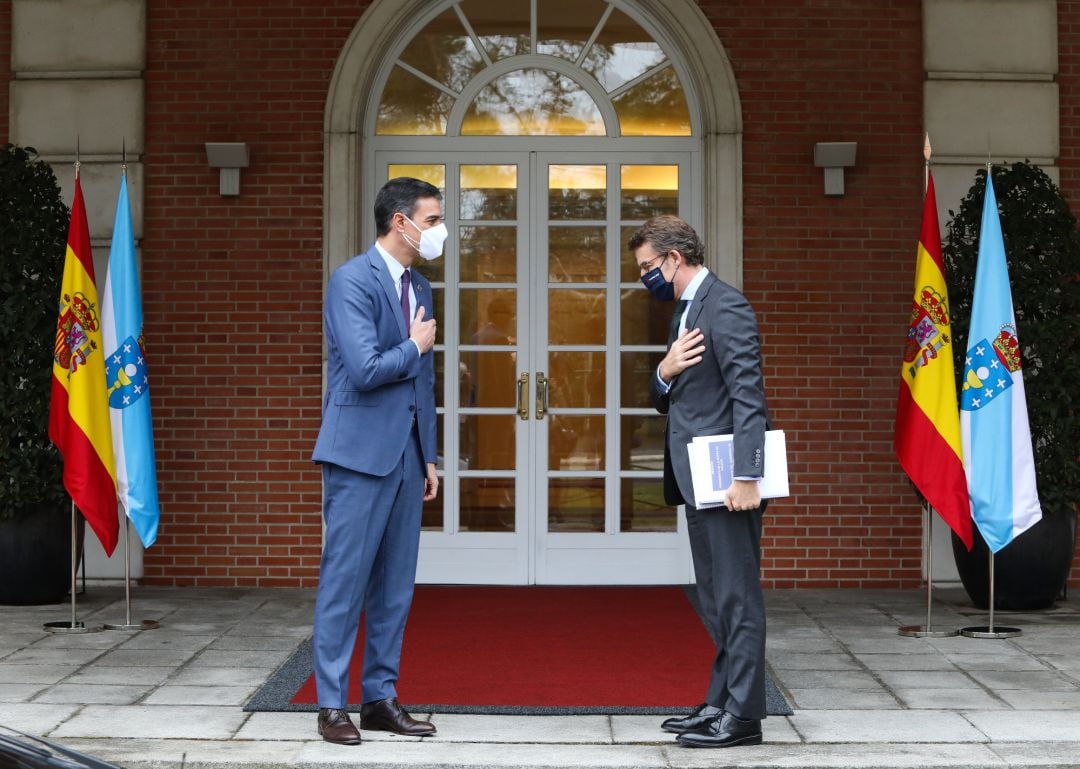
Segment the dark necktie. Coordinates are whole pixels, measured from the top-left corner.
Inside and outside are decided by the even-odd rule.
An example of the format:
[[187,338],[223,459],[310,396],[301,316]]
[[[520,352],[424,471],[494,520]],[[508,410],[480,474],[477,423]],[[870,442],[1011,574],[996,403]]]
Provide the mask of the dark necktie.
[[401,308],[407,335],[411,325],[409,290],[411,279],[410,272],[407,268],[402,275],[401,280]]
[[675,310],[672,318],[670,334],[673,340],[677,338],[679,334],[681,319],[687,307],[690,303],[690,300],[685,300],[681,299],[676,302]]

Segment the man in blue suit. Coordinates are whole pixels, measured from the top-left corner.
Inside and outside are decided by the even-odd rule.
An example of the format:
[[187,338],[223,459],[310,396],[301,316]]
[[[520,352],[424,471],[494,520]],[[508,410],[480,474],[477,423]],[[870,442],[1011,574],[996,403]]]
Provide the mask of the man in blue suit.
[[313,654],[319,705],[318,732],[329,743],[359,745],[361,736],[347,713],[349,664],[354,648],[362,609],[366,618],[360,727],[417,736],[435,734],[432,723],[414,719],[398,704],[396,691],[403,634],[413,595],[423,502],[437,497],[433,348],[436,332],[430,283],[411,268],[418,255],[431,260],[441,255],[446,235],[439,190],[427,182],[405,177],[391,180],[378,192],[374,206],[377,240],[366,253],[354,257],[335,271],[328,284],[324,312],[327,358],[327,381],[322,424],[312,459],[323,467],[325,537],[314,621]]

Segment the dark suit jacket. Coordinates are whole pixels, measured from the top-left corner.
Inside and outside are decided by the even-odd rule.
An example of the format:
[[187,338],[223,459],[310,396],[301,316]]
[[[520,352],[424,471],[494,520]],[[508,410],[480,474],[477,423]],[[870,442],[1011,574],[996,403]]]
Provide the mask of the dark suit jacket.
[[703,281],[690,305],[686,321],[687,330],[698,328],[703,332],[706,350],[701,362],[676,377],[668,393],[662,393],[655,373],[650,381],[650,394],[657,411],[668,415],[666,436],[664,481],[666,501],[670,504],[695,504],[686,445],[696,436],[734,433],[734,476],[761,477],[764,465],[764,438],[768,416],[762,376],[759,338],[755,313],[746,299],[738,290],[710,274]]
[[[373,245],[367,252],[348,261],[334,272],[328,286],[324,312],[327,352],[327,384],[322,423],[312,460],[332,463],[367,475],[386,476],[401,461],[414,417],[418,425],[421,448],[426,462],[437,462],[433,351],[420,356],[402,316],[400,298],[381,255]],[[431,284],[414,269],[411,278],[418,305],[425,308],[425,319],[434,317]]]

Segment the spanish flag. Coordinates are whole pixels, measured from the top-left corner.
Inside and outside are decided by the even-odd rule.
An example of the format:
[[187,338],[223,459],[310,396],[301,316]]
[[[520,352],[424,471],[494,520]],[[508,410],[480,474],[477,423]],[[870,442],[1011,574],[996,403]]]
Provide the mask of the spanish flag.
[[972,520],[963,461],[948,299],[933,178],[929,175],[924,205],[909,328],[903,358],[893,446],[901,465],[919,491],[970,550],[972,543]]
[[94,531],[107,554],[111,555],[117,544],[119,525],[116,486],[100,314],[86,214],[80,183],[76,175],[55,342],[49,425],[49,436],[64,458],[63,481],[67,491]]

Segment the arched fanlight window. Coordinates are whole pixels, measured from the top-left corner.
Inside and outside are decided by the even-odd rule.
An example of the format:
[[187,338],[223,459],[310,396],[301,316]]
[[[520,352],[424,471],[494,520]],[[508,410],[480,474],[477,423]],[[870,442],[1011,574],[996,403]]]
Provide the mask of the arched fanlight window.
[[417,32],[402,51],[385,82],[376,120],[377,135],[410,135],[691,136],[691,119],[682,85],[670,60],[657,41],[629,16],[606,0],[462,0],[452,3]]

